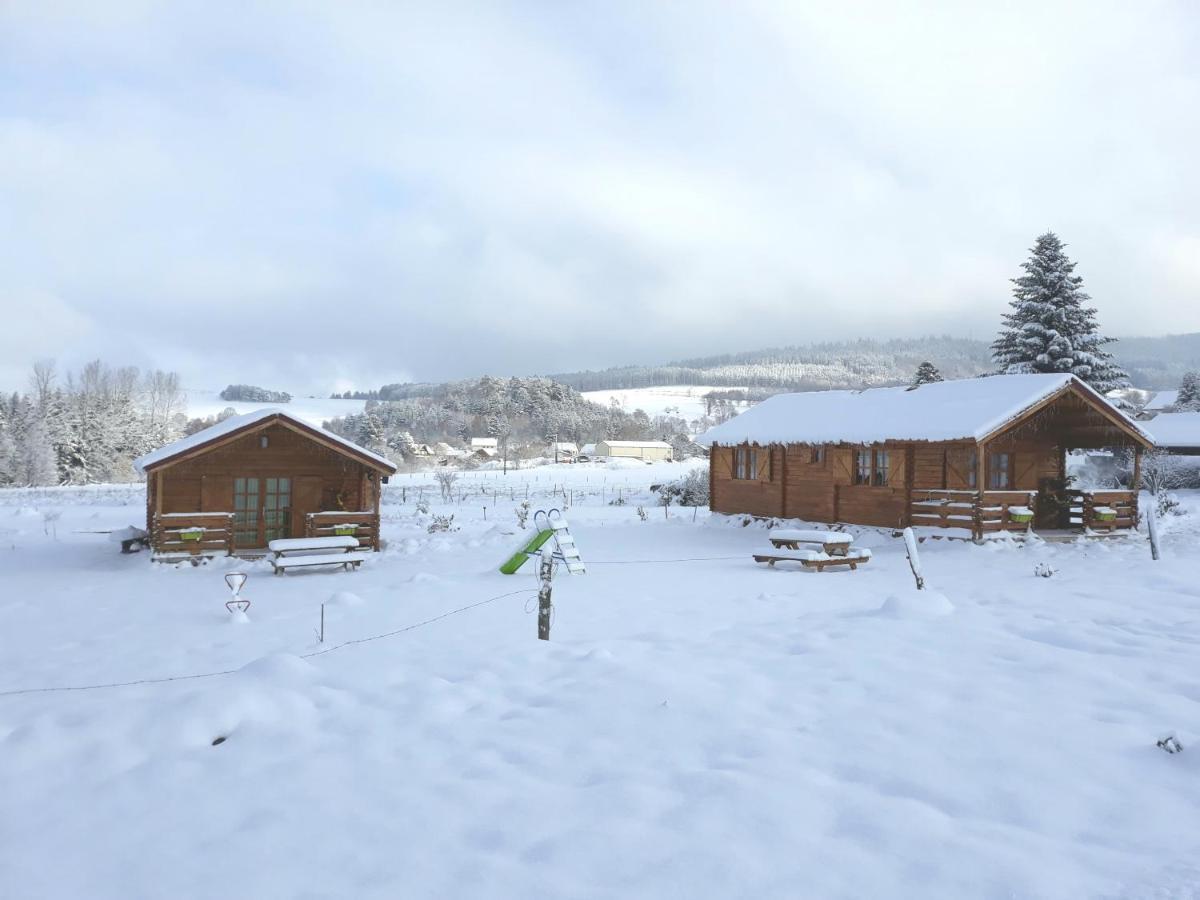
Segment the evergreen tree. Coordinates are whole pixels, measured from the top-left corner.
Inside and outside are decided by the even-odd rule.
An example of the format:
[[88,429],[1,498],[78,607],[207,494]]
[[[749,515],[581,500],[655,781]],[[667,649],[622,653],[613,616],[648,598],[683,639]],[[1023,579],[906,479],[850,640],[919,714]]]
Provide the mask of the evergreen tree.
[[1100,335],[1095,317],[1096,309],[1085,305],[1090,298],[1083,290],[1081,277],[1073,274],[1076,265],[1064,252],[1065,245],[1054,233],[1048,232],[1038,237],[1030,257],[1022,266],[1024,274],[1014,279],[1012,311],[1005,314],[1002,330],[992,345],[993,358],[1003,373],[1071,373],[1102,393],[1126,383],[1127,375],[1113,363],[1111,355],[1102,347],[1113,340]]
[[1176,401],[1173,408],[1178,411],[1200,411],[1200,373],[1194,372],[1187,372],[1183,377],[1177,396]]
[[912,384],[914,388],[926,384],[943,381],[944,379],[940,372],[934,364],[928,361],[924,361],[919,366],[915,374]]

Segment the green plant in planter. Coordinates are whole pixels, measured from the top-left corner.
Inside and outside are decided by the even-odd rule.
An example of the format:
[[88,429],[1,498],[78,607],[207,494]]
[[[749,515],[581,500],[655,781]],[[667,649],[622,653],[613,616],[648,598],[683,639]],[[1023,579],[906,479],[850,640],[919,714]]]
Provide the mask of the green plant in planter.
[[194,528],[181,531],[180,534],[180,539],[184,541],[200,541],[204,534],[204,528]]
[[1094,509],[1093,512],[1094,518],[1098,521],[1105,522],[1114,521],[1116,518],[1116,511],[1110,508]]
[[340,525],[334,527],[334,532],[335,536],[355,536],[357,529],[357,525]]

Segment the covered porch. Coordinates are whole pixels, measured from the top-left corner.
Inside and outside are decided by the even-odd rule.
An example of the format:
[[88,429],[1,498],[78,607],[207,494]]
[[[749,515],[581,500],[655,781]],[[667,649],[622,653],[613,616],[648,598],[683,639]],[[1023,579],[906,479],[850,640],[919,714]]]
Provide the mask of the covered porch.
[[[1136,529],[1139,519],[1138,500],[1143,452],[1150,446],[1147,437],[1114,409],[1073,392],[1056,396],[965,448],[964,484],[925,489],[914,483],[910,497],[910,524],[966,532],[976,541],[998,533],[1017,535],[1035,534],[1045,537],[1111,536]],[[1128,460],[1126,483],[1093,488],[1077,487],[1067,468],[1067,456],[1074,451],[1106,451]]]

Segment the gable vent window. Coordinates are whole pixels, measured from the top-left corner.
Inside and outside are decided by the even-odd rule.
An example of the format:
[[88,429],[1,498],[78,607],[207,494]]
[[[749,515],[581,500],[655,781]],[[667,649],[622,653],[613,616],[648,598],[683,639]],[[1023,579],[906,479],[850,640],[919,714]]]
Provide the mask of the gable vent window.
[[267,448],[269,445],[269,437],[265,435],[261,435],[259,440],[260,448]]

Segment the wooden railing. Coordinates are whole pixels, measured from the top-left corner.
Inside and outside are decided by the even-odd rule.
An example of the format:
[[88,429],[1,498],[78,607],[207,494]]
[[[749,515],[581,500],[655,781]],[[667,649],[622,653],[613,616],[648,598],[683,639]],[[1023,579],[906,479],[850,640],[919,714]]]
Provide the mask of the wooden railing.
[[1036,510],[1037,491],[989,491],[982,492],[977,510],[976,525],[977,536],[1000,531],[1023,533],[1030,531],[1034,525],[1032,519],[1022,522],[1016,520],[1013,508],[1032,513]]
[[976,538],[988,533],[1003,531],[1022,533],[1030,529],[1033,523],[1017,521],[1016,516],[1025,517],[1013,512],[1013,508],[1035,510],[1036,491],[992,491],[929,489],[913,489],[910,509],[912,525],[917,526],[967,530]]
[[232,555],[234,547],[234,514],[230,512],[192,512],[188,513],[161,513],[154,516],[151,532],[151,544],[155,558],[168,559],[194,557]]
[[[1137,527],[1138,517],[1138,501],[1137,492],[1130,490],[1107,490],[1093,491],[1071,490],[1067,492],[1070,504],[1071,524],[1081,526],[1086,530],[1110,532],[1119,529],[1131,529]],[[1115,513],[1115,517],[1102,516],[1098,510],[1110,510]]]
[[373,512],[335,511],[324,511],[306,514],[305,537],[335,536],[340,532],[358,538],[360,546],[375,550],[379,550],[379,515]]
[[978,492],[970,490],[914,489],[912,493],[911,510],[912,525],[943,528],[960,528],[974,532],[976,510],[978,499]]

